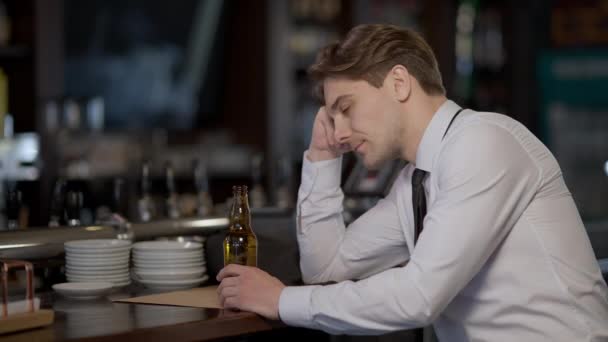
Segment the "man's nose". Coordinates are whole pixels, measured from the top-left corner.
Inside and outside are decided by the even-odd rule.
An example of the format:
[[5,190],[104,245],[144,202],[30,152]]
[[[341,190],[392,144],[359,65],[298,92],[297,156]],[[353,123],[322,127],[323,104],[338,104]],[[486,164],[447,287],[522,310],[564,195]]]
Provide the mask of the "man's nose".
[[349,137],[351,136],[352,132],[349,125],[348,120],[343,118],[339,116],[336,116],[334,120],[334,136],[337,142],[340,143],[346,143]]

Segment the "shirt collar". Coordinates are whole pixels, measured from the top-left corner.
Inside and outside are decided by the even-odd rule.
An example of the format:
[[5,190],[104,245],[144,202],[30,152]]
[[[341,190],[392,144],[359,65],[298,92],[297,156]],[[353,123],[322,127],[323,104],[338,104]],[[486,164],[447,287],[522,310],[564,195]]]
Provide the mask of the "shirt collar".
[[445,132],[448,127],[451,120],[461,107],[451,100],[446,100],[439,108],[432,118],[424,132],[423,136],[420,142],[416,155],[416,168],[429,172],[431,170],[433,161],[438,151]]

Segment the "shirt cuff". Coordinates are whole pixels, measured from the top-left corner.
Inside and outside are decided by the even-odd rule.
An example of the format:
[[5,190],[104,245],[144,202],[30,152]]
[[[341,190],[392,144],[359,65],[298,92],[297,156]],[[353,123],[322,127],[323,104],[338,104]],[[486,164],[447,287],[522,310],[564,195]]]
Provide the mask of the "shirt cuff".
[[306,157],[307,151],[304,152],[300,191],[307,197],[314,187],[322,189],[328,189],[338,187],[340,186],[341,178],[342,156],[334,159],[312,162]]
[[284,323],[291,326],[314,328],[314,325],[312,321],[311,308],[310,304],[311,302],[312,291],[319,285],[311,285],[307,286],[299,286],[295,287],[291,286],[285,287],[282,291],[279,300],[279,316]]

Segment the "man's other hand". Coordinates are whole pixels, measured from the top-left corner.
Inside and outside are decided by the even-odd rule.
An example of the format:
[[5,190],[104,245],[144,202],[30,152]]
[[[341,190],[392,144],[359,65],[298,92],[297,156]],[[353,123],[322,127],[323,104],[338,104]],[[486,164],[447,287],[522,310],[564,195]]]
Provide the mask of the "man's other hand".
[[221,282],[218,288],[218,293],[222,307],[230,309],[237,309],[256,313],[270,319],[279,319],[278,312],[279,298],[282,291],[285,286],[281,281],[259,268],[234,264],[230,264],[223,268],[218,274],[216,279]]

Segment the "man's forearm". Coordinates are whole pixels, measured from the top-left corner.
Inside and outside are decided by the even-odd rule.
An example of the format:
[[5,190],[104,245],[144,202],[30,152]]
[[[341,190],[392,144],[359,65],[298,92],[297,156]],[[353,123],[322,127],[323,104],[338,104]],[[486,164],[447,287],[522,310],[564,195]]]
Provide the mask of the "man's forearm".
[[306,282],[314,282],[331,280],[326,277],[332,273],[331,268],[335,267],[333,260],[338,254],[338,250],[345,231],[344,223],[341,219],[343,196],[340,186],[341,159],[331,158],[333,159],[312,163],[307,156],[303,166],[302,181],[298,195],[298,216],[297,221],[298,227],[297,231],[303,277]]

